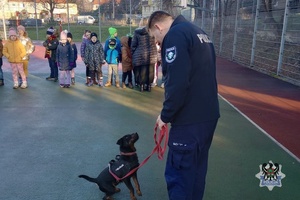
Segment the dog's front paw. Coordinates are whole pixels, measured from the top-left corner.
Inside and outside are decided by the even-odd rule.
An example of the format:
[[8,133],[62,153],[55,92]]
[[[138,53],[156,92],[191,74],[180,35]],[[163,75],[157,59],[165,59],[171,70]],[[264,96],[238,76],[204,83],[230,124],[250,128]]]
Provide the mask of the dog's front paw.
[[136,192],[138,196],[142,196],[142,192],[139,190],[136,191]]
[[109,196],[107,196],[107,195],[103,197],[103,200],[114,200],[113,197]]

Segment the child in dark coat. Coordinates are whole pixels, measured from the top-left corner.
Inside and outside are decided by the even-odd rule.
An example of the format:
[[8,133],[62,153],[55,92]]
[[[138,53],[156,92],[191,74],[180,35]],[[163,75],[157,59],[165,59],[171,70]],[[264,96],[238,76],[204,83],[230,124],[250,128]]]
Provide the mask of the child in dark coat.
[[72,49],[72,53],[74,54],[74,60],[71,62],[74,62],[73,69],[72,67],[71,74],[71,81],[72,85],[75,85],[75,69],[77,65],[76,66],[76,62],[78,55],[78,53],[76,45],[73,41],[73,38],[71,32],[68,32],[67,34],[67,38],[70,44]]
[[92,34],[91,32],[91,42],[86,46],[85,53],[84,62],[89,69],[89,73],[88,82],[87,86],[91,86],[94,84],[93,80],[97,79],[98,86],[103,86],[103,82],[102,65],[104,62],[104,50],[102,45],[98,39],[97,34],[93,32]]
[[66,32],[62,31],[60,35],[60,43],[57,48],[56,57],[57,64],[59,71],[59,81],[60,87],[70,88],[71,78],[71,71],[74,66],[74,52],[73,52],[70,44],[67,39],[67,35]]

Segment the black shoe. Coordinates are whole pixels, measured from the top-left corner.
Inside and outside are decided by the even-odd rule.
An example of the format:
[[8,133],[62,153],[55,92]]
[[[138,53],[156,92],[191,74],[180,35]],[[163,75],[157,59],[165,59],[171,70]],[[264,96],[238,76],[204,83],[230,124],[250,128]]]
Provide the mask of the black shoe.
[[54,81],[56,79],[52,77],[47,77],[46,80],[50,81]]
[[0,79],[0,86],[3,86],[4,84],[4,80],[2,79]]
[[58,78],[54,78],[54,82],[57,82],[58,80]]

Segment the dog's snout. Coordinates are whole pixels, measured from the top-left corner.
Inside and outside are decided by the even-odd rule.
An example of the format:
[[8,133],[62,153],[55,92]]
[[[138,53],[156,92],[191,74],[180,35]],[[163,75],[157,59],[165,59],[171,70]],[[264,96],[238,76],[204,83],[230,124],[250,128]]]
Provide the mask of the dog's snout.
[[138,133],[132,133],[132,138],[136,139],[137,141],[139,138],[139,137]]

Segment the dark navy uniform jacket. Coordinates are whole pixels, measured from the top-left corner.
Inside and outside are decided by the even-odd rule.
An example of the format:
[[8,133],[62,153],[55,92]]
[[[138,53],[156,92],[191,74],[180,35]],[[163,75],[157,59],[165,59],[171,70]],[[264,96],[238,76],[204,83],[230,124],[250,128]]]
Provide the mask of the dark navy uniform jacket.
[[161,118],[163,122],[172,124],[173,125],[184,125],[200,123],[206,121],[218,119],[220,116],[219,111],[218,94],[216,76],[216,58],[213,44],[204,31],[187,21],[184,17],[180,15],[174,21],[171,26],[162,43],[162,48],[161,52],[162,56],[162,61],[163,73],[166,77],[165,86],[165,99],[161,113]]

